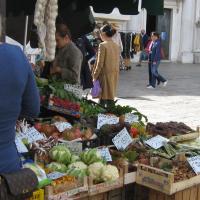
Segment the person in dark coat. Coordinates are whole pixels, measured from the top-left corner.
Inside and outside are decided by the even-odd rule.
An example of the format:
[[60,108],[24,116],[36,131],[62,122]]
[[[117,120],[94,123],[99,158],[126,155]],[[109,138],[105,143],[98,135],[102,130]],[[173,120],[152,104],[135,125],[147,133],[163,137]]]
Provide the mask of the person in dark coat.
[[163,83],[163,86],[166,86],[168,81],[162,76],[159,74],[158,70],[159,64],[160,66],[161,56],[161,43],[160,38],[158,33],[154,32],[153,31],[152,36],[153,44],[151,48],[151,51],[149,57],[149,61],[151,65],[151,76],[150,85],[146,87],[152,89],[156,87],[156,80]]
[[84,90],[87,89],[89,89],[93,87],[93,84],[91,72],[89,67],[88,62],[91,58],[95,56],[95,52],[92,46],[86,36],[82,36],[82,37],[77,39],[75,42],[75,43],[77,46],[81,51],[83,55],[83,59],[81,69],[80,80],[81,78],[81,85],[82,85]]

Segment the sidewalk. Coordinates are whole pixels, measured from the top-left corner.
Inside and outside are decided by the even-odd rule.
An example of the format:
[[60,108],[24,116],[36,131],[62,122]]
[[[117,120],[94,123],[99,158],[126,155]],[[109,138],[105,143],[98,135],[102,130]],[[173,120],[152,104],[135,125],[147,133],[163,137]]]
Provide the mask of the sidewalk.
[[163,88],[164,87],[160,86],[155,89],[147,89],[146,86],[148,82],[148,70],[147,63],[144,63],[142,67],[135,67],[135,63],[133,66],[131,71],[120,71],[120,77],[118,93],[119,103],[123,105],[130,105],[135,107],[141,112],[147,116],[151,122],[180,121],[185,123],[194,128],[200,124],[200,65],[186,64],[162,63],[159,69],[160,73],[169,80],[167,87]]

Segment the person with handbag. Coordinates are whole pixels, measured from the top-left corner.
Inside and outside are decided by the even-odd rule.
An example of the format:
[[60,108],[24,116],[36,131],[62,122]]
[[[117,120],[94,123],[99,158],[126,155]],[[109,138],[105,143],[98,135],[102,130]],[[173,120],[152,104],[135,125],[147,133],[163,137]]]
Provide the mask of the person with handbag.
[[0,104],[0,173],[4,173],[13,172],[19,170],[21,167],[20,159],[16,148],[15,141],[15,128],[16,122],[19,116],[28,117],[36,117],[39,113],[40,108],[40,104],[39,93],[35,81],[31,66],[28,61],[24,54],[19,47],[3,43],[0,46],[0,89],[1,93]]
[[103,42],[99,45],[96,62],[94,67],[93,76],[93,80],[94,82],[98,80],[100,84],[101,89],[101,93],[99,94],[100,102],[103,106],[108,106],[113,103],[114,103],[114,99],[116,95],[117,86],[119,74],[120,57],[119,59],[120,50],[119,46],[112,40],[113,35],[115,35],[116,31],[112,26],[107,24],[103,26],[100,30],[100,32],[101,38]]
[[32,191],[37,188],[38,181],[36,176],[32,170],[28,169],[22,169],[22,166],[15,142],[15,138],[16,134],[15,129],[16,123],[19,117],[26,118],[32,118],[36,117],[39,113],[40,109],[40,102],[39,93],[35,81],[34,75],[31,66],[28,61],[21,49],[17,46],[11,45],[4,43],[0,43],[0,115],[0,199],[5,200],[22,200],[30,196]]

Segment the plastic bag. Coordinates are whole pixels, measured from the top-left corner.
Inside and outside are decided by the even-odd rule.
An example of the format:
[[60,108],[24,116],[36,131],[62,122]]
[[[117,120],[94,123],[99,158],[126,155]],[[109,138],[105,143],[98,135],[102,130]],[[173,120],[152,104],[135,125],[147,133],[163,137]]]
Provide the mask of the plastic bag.
[[100,95],[102,90],[100,84],[101,83],[97,80],[93,82],[93,87],[91,91],[92,98],[98,98]]

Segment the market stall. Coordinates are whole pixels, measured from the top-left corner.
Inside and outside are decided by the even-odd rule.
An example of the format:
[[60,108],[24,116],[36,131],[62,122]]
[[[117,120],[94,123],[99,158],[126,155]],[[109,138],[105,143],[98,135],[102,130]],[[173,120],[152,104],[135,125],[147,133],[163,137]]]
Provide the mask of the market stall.
[[[39,190],[34,193],[35,199],[79,199],[83,200],[90,199],[135,199],[139,200],[146,199],[152,200],[159,199],[166,199],[179,200],[190,199],[199,200],[199,171],[200,149],[199,130],[194,130],[183,123],[176,122],[160,123],[153,124],[148,122],[147,118],[136,109],[128,106],[122,106],[115,104],[109,107],[105,108],[81,95],[82,93],[80,88],[76,86],[37,78],[37,82],[41,93],[41,101],[43,106],[50,111],[45,117],[41,117],[30,121],[21,121],[17,126],[17,130],[16,143],[22,156],[25,167],[28,167],[35,171],[39,178]],[[51,106],[55,106],[53,110]]]

